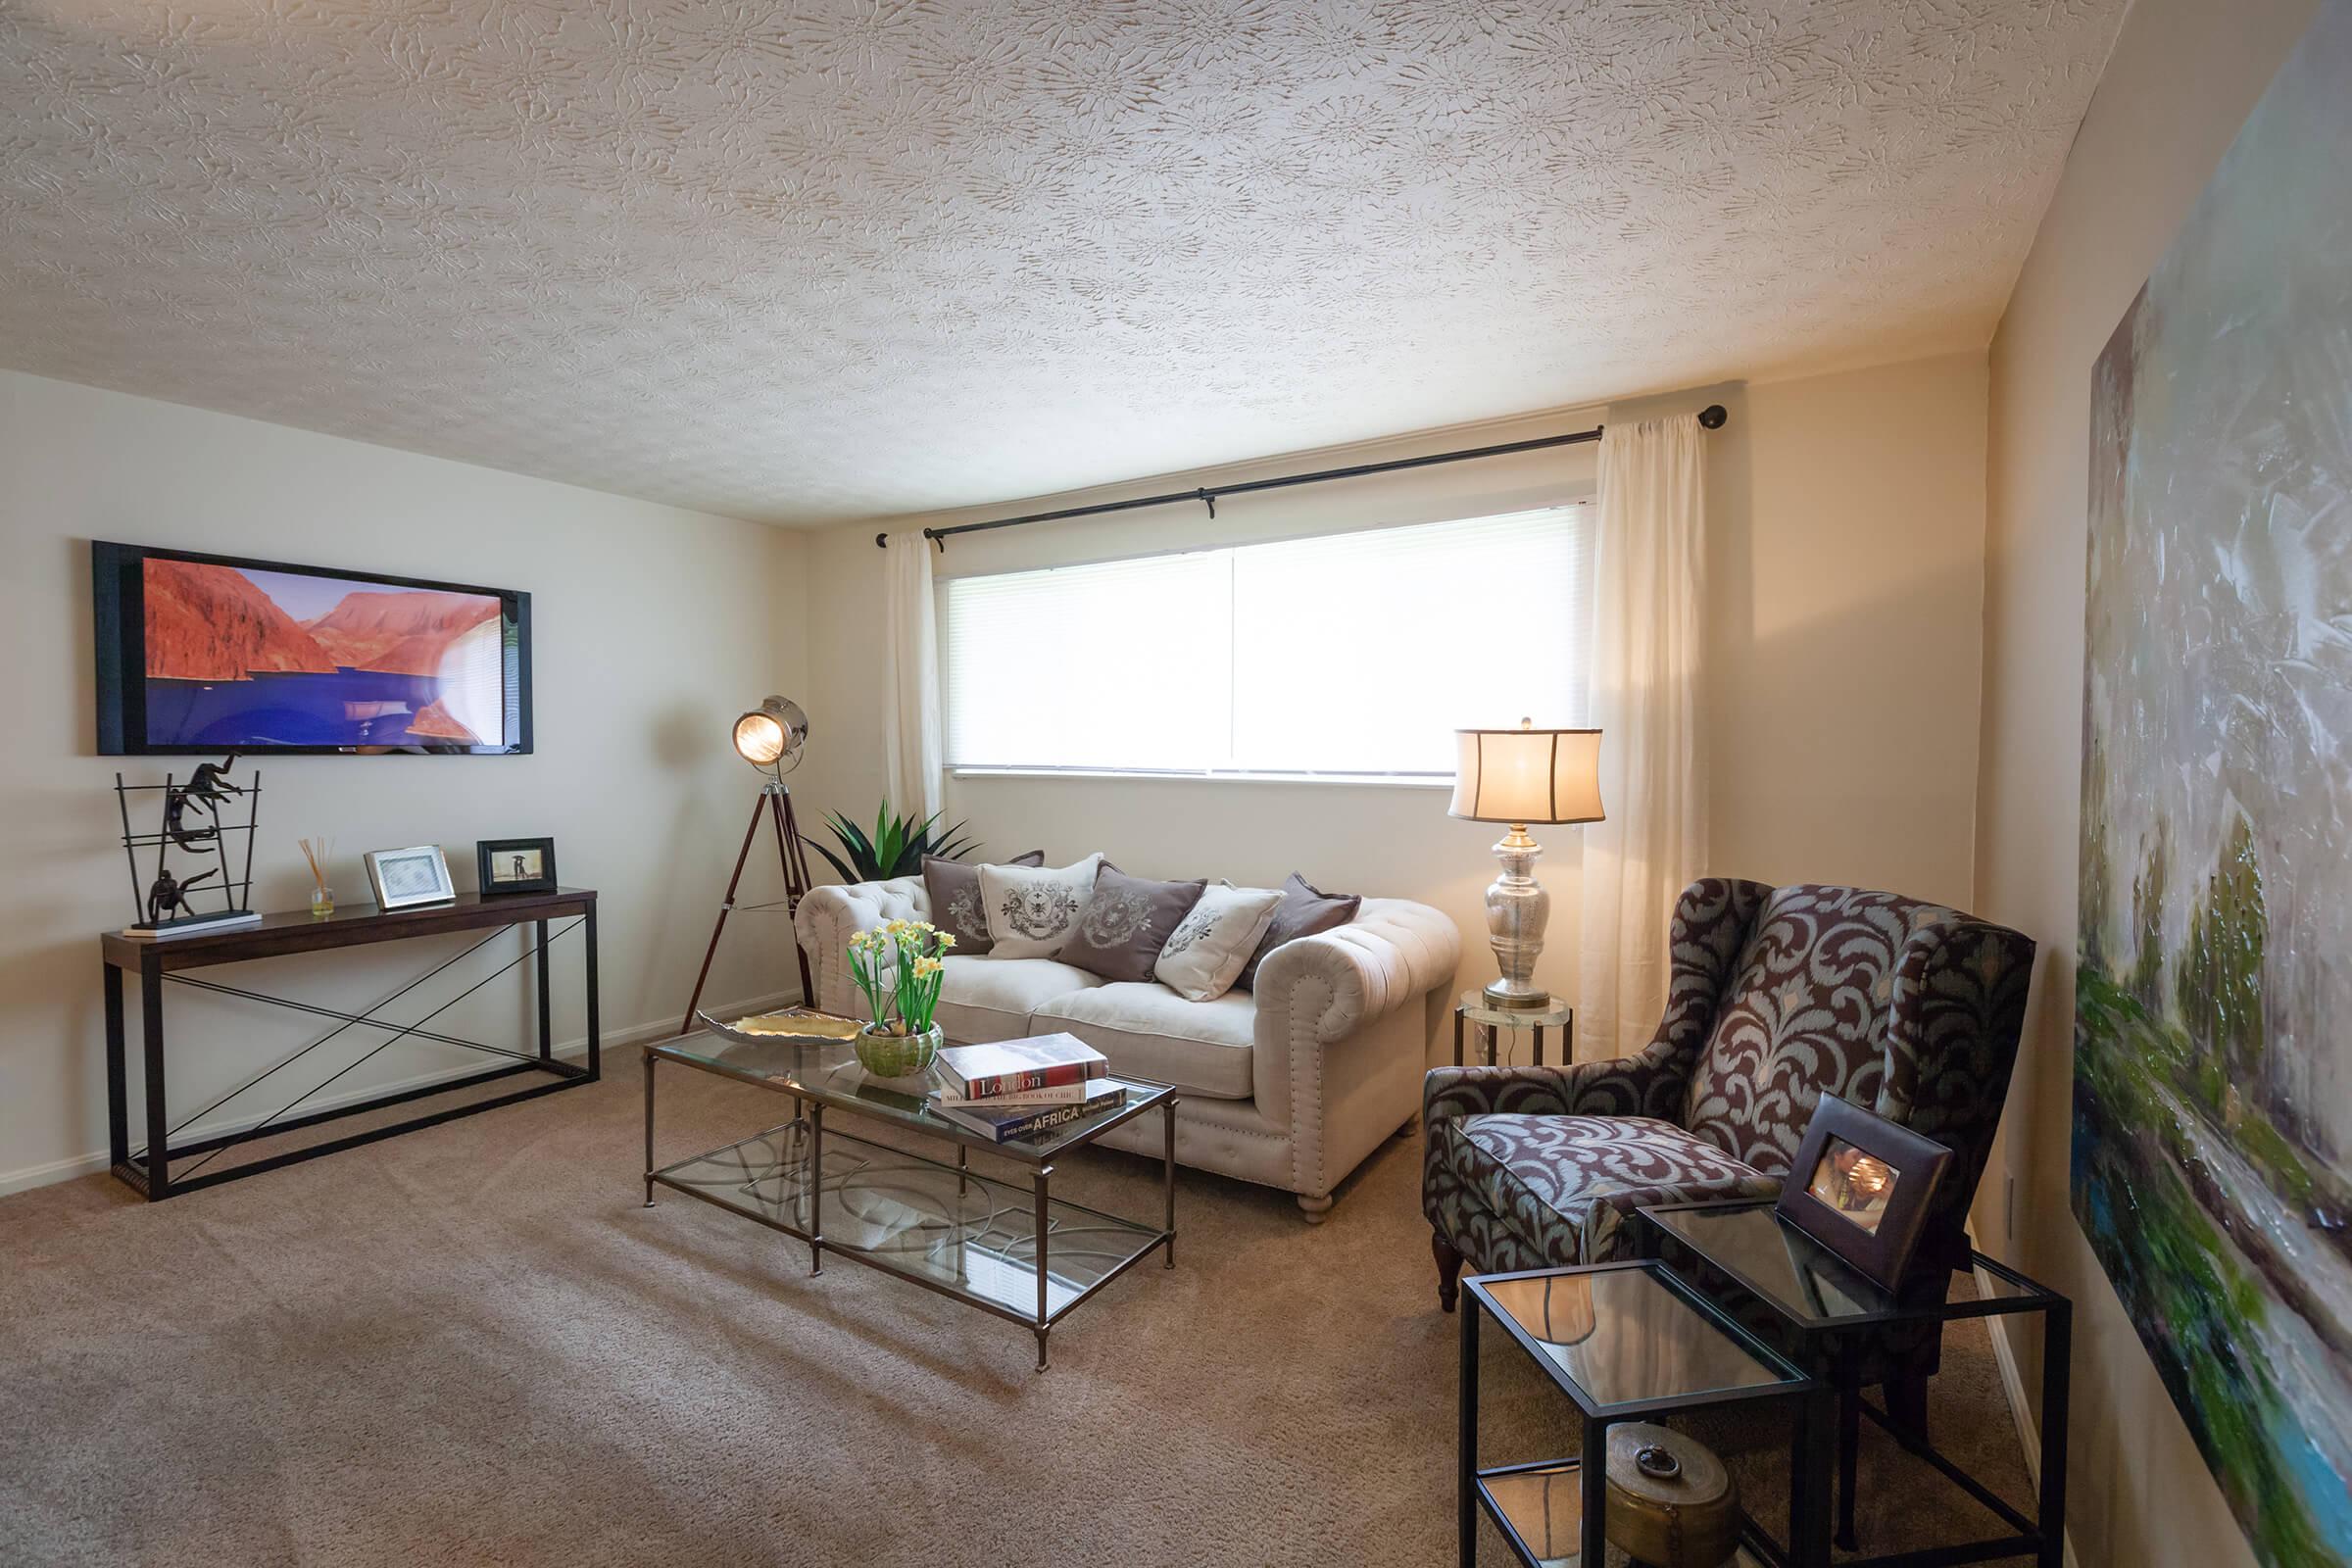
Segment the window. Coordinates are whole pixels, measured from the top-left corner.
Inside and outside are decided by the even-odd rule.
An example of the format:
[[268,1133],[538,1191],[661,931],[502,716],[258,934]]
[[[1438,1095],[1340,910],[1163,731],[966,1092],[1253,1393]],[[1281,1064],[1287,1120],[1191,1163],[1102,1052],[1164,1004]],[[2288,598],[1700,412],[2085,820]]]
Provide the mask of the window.
[[948,763],[980,768],[1451,777],[1455,726],[1583,723],[1590,641],[1592,507],[1580,504],[1497,516],[947,581],[943,597]]

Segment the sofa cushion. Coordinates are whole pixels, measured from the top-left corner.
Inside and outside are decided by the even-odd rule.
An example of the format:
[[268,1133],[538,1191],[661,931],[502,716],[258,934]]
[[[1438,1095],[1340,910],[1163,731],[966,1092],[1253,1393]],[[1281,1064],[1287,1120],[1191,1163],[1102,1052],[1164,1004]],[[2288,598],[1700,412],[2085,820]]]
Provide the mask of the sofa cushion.
[[1169,937],[1154,965],[1154,976],[1184,1000],[1209,1002],[1226,994],[1253,953],[1282,899],[1279,891],[1235,887],[1227,882],[1209,886]]
[[[956,950],[970,956],[984,956],[993,948],[983,911],[979,865],[926,855],[921,861],[921,874],[930,905],[932,923],[956,939]],[[1034,867],[1044,865],[1043,851],[1031,851],[998,863]]]
[[1293,940],[1338,928],[1355,919],[1363,902],[1361,895],[1332,895],[1315,888],[1294,871],[1281,889],[1283,897],[1268,927],[1235,983],[1237,989],[1253,990],[1256,973],[1264,958],[1276,949]]
[[1202,895],[1206,881],[1160,881],[1129,876],[1106,862],[1099,869],[1092,897],[1076,929],[1056,957],[1111,982],[1150,982],[1157,957],[1177,926]]
[[995,957],[1009,958],[1054,958],[1074,933],[1089,905],[1102,857],[1099,852],[1066,867],[1041,868],[985,864],[979,867],[983,911]]
[[1248,993],[1231,993],[1208,1002],[1188,1002],[1157,982],[1124,982],[1102,985],[1054,1000],[1037,1009],[1036,1029],[1063,1029],[1103,1053],[1114,1071],[1174,1085],[1186,1094],[1238,1101],[1251,1097],[1255,1004]]
[[952,1042],[984,1043],[1029,1036],[1031,1017],[1043,1004],[1103,984],[1096,976],[1051,959],[1011,959],[952,954],[946,957],[937,1020]]
[[1627,1229],[1641,1205],[1673,1201],[1775,1196],[1782,1184],[1670,1122],[1644,1117],[1490,1113],[1445,1124],[1446,1157],[1465,1190],[1544,1257],[1564,1263],[1599,1262],[1631,1250]]

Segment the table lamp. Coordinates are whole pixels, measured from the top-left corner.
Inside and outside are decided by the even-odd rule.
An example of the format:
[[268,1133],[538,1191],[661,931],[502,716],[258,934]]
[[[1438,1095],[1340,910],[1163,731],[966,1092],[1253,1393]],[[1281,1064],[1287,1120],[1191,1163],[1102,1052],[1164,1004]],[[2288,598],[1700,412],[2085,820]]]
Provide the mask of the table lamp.
[[1501,977],[1483,988],[1487,1004],[1504,1009],[1541,1010],[1549,1004],[1548,993],[1532,980],[1549,912],[1549,898],[1531,870],[1543,848],[1526,831],[1530,823],[1567,824],[1604,820],[1597,771],[1601,732],[1596,729],[1537,729],[1524,717],[1517,729],[1457,729],[1457,774],[1448,814],[1458,818],[1508,824],[1508,833],[1493,847],[1502,872],[1484,895],[1487,922]]

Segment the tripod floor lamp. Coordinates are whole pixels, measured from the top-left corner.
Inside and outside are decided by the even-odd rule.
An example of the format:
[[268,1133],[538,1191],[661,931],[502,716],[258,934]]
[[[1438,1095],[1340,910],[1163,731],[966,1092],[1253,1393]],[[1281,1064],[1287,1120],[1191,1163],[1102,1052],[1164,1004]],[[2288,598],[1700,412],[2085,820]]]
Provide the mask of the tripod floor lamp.
[[[758,796],[679,1033],[687,1034],[695,1027],[696,1012],[729,913],[735,911],[737,889],[763,817],[774,824],[786,893],[782,902],[741,906],[748,912],[782,908],[789,919],[810,888],[810,879],[791,797],[782,776],[799,764],[808,734],[808,718],[798,705],[780,696],[770,696],[757,709],[742,714],[734,724],[732,738],[737,753],[766,776]],[[804,1003],[813,1005],[815,1001],[808,960],[794,935],[791,939],[798,963]]]

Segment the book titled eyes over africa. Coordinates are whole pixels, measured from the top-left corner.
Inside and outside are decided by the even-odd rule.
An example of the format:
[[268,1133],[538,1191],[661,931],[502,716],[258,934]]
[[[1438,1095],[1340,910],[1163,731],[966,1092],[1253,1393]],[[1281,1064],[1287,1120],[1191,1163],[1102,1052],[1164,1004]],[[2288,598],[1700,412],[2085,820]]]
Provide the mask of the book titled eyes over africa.
[[1087,1083],[1106,1075],[1107,1058],[1070,1034],[1057,1033],[996,1043],[946,1048],[940,1052],[934,1068],[944,1089],[955,1100],[971,1102]]
[[1001,1101],[938,1102],[936,1108],[941,1115],[999,1144],[1037,1136],[1060,1126],[1119,1106],[1126,1099],[1126,1086],[1110,1079],[1096,1079],[1085,1086],[1085,1099],[1064,1103],[1004,1105]]

